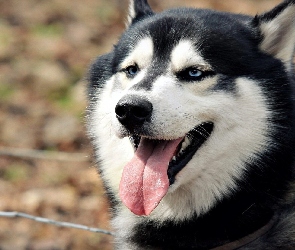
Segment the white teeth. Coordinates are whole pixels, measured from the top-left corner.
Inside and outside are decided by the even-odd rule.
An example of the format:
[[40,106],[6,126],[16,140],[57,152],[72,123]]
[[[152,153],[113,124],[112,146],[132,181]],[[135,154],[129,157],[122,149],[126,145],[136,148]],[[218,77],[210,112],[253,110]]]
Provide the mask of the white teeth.
[[181,150],[184,150],[189,144],[190,146],[190,141],[186,136],[181,146]]
[[179,151],[177,155],[178,156],[183,153],[184,150],[189,146],[191,142],[190,142],[189,138],[185,137],[185,138],[181,145],[181,149]]
[[176,156],[173,156],[172,160],[176,160]]

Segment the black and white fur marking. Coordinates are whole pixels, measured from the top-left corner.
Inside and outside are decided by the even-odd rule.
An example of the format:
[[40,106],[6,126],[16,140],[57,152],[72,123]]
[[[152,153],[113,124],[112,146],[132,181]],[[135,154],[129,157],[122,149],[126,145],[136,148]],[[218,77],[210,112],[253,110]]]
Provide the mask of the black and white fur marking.
[[[238,248],[252,250],[295,249],[295,212],[294,179],[295,115],[294,110],[295,88],[293,65],[295,38],[295,0],[286,0],[269,12],[254,17],[200,9],[181,8],[169,10],[155,14],[145,0],[132,0],[129,9],[128,27],[110,53],[100,56],[91,67],[89,75],[89,92],[88,127],[95,150],[100,172],[112,207],[112,224],[116,234],[115,249],[199,249],[212,249],[243,238],[255,232],[273,220],[272,227],[265,233]],[[123,170],[132,160],[138,146],[158,144],[183,138],[167,165],[170,185],[167,192],[148,216],[135,215],[120,201],[119,188]]]

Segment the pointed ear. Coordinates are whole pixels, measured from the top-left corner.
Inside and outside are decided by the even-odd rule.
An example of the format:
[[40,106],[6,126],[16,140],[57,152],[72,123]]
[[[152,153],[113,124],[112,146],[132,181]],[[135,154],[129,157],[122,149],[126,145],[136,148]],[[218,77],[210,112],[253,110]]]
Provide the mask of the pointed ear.
[[254,25],[259,28],[262,39],[260,46],[261,49],[267,53],[279,59],[284,63],[288,70],[290,70],[292,66],[293,57],[294,53],[295,37],[295,0],[286,0],[270,11],[264,14],[255,17],[253,21]]
[[130,0],[128,22],[127,26],[131,25],[131,24],[136,22],[146,17],[154,14],[152,10],[147,1],[148,0]]

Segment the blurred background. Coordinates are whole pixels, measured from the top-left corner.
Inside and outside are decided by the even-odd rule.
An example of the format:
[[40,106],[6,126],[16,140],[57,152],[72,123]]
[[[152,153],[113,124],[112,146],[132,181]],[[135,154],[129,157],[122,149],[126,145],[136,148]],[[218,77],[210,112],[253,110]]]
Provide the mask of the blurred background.
[[[89,65],[95,57],[110,50],[120,34],[124,30],[128,0],[0,0],[0,211],[18,211],[57,220],[72,222],[110,230],[107,204],[101,182],[95,168],[91,147],[85,131],[84,111],[87,105],[85,76]],[[100,249],[105,250],[112,249],[112,237],[106,235],[48,225],[20,218],[9,219],[0,217],[0,250],[48,250],[73,249],[81,250]],[[274,7],[281,0],[161,0],[148,1],[157,12],[169,7],[186,6],[209,8],[240,13],[256,14]]]

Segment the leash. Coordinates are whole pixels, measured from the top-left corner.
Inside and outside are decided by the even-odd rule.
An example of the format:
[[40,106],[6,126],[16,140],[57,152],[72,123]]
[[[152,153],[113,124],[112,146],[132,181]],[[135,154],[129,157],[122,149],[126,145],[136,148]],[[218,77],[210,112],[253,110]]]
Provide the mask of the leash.
[[216,247],[209,250],[235,250],[240,248],[241,247],[245,246],[250,243],[254,241],[260,237],[266,234],[274,225],[276,221],[277,217],[275,216],[273,216],[268,223],[256,231],[242,238],[232,242],[227,243],[221,246]]

